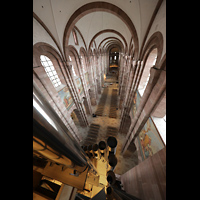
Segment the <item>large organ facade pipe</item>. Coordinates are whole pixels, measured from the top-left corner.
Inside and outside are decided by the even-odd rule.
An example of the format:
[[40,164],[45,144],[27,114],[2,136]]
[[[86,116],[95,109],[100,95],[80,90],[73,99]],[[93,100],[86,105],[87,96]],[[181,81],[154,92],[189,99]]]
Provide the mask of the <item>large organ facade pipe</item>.
[[96,169],[93,165],[80,146],[72,135],[59,117],[49,103],[44,97],[38,88],[34,83],[33,85],[33,143],[34,141],[33,150],[35,151],[52,161],[77,170],[77,171],[82,172],[86,167],[90,167],[94,173],[97,173]]

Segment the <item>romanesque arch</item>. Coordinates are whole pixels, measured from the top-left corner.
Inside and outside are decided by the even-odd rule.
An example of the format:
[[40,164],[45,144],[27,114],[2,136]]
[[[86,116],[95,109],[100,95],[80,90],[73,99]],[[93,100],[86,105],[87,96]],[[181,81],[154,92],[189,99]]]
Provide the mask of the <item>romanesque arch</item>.
[[65,28],[64,33],[63,40],[63,44],[64,52],[66,51],[65,48],[68,43],[69,37],[72,29],[78,20],[87,14],[88,14],[95,11],[103,11],[108,12],[117,16],[118,17],[126,24],[130,31],[132,35],[135,47],[135,52],[136,50],[135,56],[137,57],[139,49],[139,43],[137,33],[134,25],[132,21],[126,13],[121,9],[115,5],[105,2],[93,2],[84,5],[77,9],[72,15],[68,21]]

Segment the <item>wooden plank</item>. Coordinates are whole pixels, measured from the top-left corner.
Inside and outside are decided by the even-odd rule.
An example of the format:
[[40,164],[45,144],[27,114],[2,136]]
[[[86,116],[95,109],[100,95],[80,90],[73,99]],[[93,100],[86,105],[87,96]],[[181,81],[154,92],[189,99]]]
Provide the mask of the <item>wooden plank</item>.
[[69,174],[72,173],[73,173],[73,169],[69,168],[65,169],[67,170],[62,171],[62,167],[61,165],[57,165],[49,166],[49,162],[44,169],[43,169],[41,173],[46,176],[51,177],[49,178],[55,179],[65,184],[69,185],[78,189],[83,190],[87,174],[88,170],[88,168],[82,173],[77,177]]

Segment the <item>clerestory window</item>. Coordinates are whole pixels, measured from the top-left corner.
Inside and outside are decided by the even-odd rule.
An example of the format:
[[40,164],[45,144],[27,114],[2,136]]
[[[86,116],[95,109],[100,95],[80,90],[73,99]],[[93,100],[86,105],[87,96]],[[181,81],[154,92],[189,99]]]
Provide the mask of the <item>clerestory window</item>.
[[74,76],[76,76],[76,74],[73,64],[72,66],[72,71]]
[[59,86],[60,84],[61,86],[61,82],[55,69],[52,62],[51,61],[47,56],[41,55],[40,58],[41,63],[45,70],[48,76],[52,83],[55,88]]

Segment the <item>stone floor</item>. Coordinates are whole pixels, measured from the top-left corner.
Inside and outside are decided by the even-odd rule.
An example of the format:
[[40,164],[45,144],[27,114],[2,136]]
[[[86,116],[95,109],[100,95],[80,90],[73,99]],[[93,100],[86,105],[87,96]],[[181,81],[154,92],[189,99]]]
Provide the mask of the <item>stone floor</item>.
[[[108,126],[113,127],[119,129],[120,121],[120,114],[121,110],[119,108],[117,111],[117,118],[109,118],[110,102],[111,101],[112,89],[119,89],[116,80],[117,82],[116,77],[111,76],[107,76],[104,86],[108,88],[107,100],[106,101],[104,108],[103,114],[104,115],[95,117],[89,116],[89,122],[92,123],[100,125],[100,127],[97,139],[97,144],[102,140],[104,140]],[[118,132],[116,138],[118,142],[116,152],[116,156],[118,160],[118,162],[114,170],[115,174],[121,175],[138,164],[137,153],[128,152],[129,157],[122,157],[121,152],[122,146],[125,140],[125,135],[123,135]],[[80,131],[83,138],[87,137],[87,132],[89,129],[89,127],[85,128],[77,127]],[[97,104],[96,106],[91,106],[94,114],[97,108]],[[103,90],[105,88],[102,88],[102,92]]]

